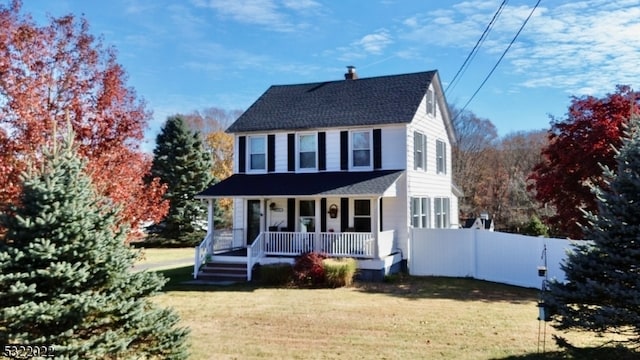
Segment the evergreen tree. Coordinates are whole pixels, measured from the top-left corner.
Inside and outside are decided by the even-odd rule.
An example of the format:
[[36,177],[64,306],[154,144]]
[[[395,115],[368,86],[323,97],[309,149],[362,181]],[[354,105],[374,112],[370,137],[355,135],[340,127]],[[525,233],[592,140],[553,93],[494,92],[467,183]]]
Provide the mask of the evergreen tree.
[[588,225],[583,227],[590,242],[574,246],[573,250],[562,265],[567,278],[566,282],[554,281],[550,283],[548,301],[556,313],[554,326],[560,329],[575,329],[593,332],[598,334],[611,333],[623,335],[636,347],[640,342],[640,117],[634,115],[629,122],[622,140],[622,147],[616,153],[617,170],[615,171],[603,166],[603,175],[609,188],[606,192],[599,187],[592,187],[598,202],[598,213],[584,212]]
[[181,115],[168,118],[156,139],[156,144],[150,178],[157,177],[168,186],[164,197],[170,201],[170,210],[164,221],[161,233],[164,237],[178,239],[187,243],[200,228],[206,218],[206,207],[199,201],[193,199],[194,195],[202,191],[212,182],[211,171],[211,155],[205,151],[199,133],[190,131]]
[[70,359],[137,359],[141,358],[182,359],[187,357],[186,339],[189,330],[177,327],[179,317],[173,310],[156,307],[149,297],[161,289],[166,280],[155,273],[130,271],[137,255],[125,242],[128,229],[118,225],[119,210],[108,198],[98,195],[84,171],[85,164],[78,157],[68,135],[60,149],[43,150],[44,162],[41,169],[32,169],[23,175],[23,187],[19,205],[0,215],[0,226],[6,228],[5,243],[0,243],[0,344],[46,344],[55,346],[55,358]]

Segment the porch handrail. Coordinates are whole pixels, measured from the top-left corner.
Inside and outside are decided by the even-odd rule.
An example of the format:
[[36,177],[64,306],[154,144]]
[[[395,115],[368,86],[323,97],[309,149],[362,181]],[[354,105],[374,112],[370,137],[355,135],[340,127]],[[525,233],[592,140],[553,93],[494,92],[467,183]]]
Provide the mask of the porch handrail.
[[196,280],[200,267],[206,263],[206,259],[207,255],[212,253],[212,249],[213,233],[210,231],[199,245],[195,247],[195,256],[193,276]]
[[251,245],[247,246],[247,281],[251,281],[252,277],[252,271],[254,264],[258,263],[259,259],[264,255],[264,234],[262,231],[256,238]]

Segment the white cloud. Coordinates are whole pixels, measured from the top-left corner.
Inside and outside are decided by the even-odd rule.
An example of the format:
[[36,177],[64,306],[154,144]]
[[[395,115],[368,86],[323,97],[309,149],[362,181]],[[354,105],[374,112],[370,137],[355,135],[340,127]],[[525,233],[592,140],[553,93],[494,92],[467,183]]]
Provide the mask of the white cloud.
[[209,8],[214,10],[221,16],[225,18],[230,18],[237,22],[261,26],[273,31],[284,32],[290,32],[309,26],[303,22],[296,22],[291,20],[292,17],[288,11],[304,12],[319,7],[317,2],[310,0],[292,1],[294,0],[286,0],[280,3],[274,0],[193,0],[192,2],[195,6]]
[[392,39],[390,33],[385,29],[381,29],[374,33],[366,35],[356,42],[357,45],[363,48],[366,52],[374,54],[380,54],[388,45],[392,43]]
[[[598,95],[612,91],[616,84],[629,84],[640,79],[640,69],[637,65],[640,55],[640,8],[637,0],[584,0],[558,5],[554,4],[538,8],[514,44],[501,66],[504,72],[510,72],[523,79],[520,85],[526,87],[547,87],[558,88],[575,95],[589,94]],[[465,1],[454,6],[450,9],[412,16],[403,21],[404,31],[402,38],[415,42],[445,47],[450,46],[470,51],[499,6],[499,1]],[[481,53],[487,59],[498,59],[531,11],[533,5],[507,5],[481,48]]]

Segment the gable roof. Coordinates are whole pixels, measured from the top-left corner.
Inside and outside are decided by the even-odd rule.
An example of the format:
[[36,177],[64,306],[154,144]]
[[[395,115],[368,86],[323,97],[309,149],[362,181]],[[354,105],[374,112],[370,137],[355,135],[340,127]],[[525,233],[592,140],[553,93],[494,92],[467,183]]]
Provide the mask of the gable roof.
[[432,71],[347,80],[288,85],[273,85],[257,100],[226,130],[231,133],[282,130],[300,130],[316,128],[343,127],[360,125],[364,126],[405,123],[411,122],[432,80],[437,77],[437,70]]
[[404,170],[380,170],[367,172],[329,172],[307,173],[280,173],[258,174],[235,174],[203,191],[194,197],[198,198],[232,197],[237,196],[312,196],[381,195],[403,174]]

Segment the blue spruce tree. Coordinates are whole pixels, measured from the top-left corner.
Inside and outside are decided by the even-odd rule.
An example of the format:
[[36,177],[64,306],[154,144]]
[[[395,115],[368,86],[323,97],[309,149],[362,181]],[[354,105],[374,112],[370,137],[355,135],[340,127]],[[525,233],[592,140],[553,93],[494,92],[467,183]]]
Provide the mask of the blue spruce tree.
[[19,203],[0,215],[0,228],[8,229],[0,246],[0,344],[40,344],[53,345],[55,358],[68,359],[138,359],[142,358],[183,359],[187,357],[186,339],[189,331],[178,326],[179,317],[173,310],[156,307],[149,297],[160,290],[166,280],[153,272],[131,272],[137,254],[125,244],[127,229],[116,226],[119,212],[108,199],[97,195],[71,143],[72,136],[68,135],[60,148],[43,151],[43,165],[38,169],[32,169],[23,176],[23,191]]
[[603,167],[603,176],[610,189],[605,191],[598,187],[592,188],[598,203],[598,213],[585,213],[587,225],[583,227],[589,242],[574,246],[562,267],[565,272],[567,281],[554,281],[550,283],[548,296],[546,300],[554,311],[554,327],[563,330],[572,329],[597,333],[622,335],[620,344],[631,344],[631,349],[640,345],[640,117],[634,116],[629,121],[620,150],[616,152],[617,170]]

